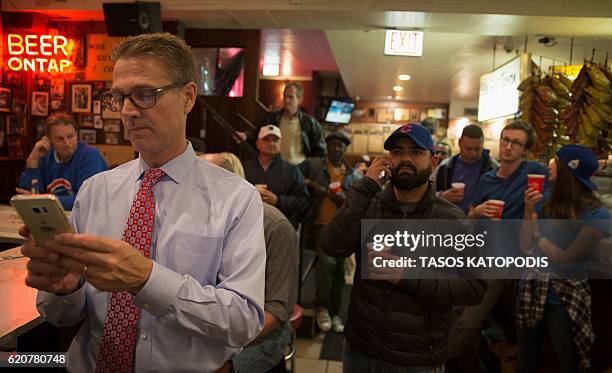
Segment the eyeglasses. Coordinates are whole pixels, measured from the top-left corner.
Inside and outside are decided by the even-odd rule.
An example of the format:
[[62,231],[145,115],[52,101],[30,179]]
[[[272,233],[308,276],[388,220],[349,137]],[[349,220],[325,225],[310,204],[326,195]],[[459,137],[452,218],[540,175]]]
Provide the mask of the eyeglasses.
[[509,144],[511,144],[511,148],[520,148],[525,146],[526,145],[518,141],[510,139],[506,137],[502,137],[500,142],[502,146],[506,146]]
[[126,97],[129,98],[133,105],[140,109],[148,109],[154,107],[156,104],[158,94],[183,85],[187,83],[178,82],[159,88],[138,88],[127,94],[114,93],[110,92],[103,95],[102,98],[102,103],[107,110],[114,112],[118,112],[122,110],[124,103]]

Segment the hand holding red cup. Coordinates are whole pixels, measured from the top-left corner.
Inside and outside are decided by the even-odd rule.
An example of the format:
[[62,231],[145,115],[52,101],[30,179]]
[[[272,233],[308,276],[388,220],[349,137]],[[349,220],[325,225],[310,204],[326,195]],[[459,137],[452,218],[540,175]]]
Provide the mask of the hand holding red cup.
[[337,181],[329,184],[329,188],[332,193],[337,193],[341,191],[341,183]]
[[453,182],[452,184],[451,182],[451,187],[455,189],[459,192],[464,193],[465,185],[465,183],[461,182]]
[[497,207],[497,211],[495,215],[494,216],[495,219],[501,219],[502,217],[503,212],[505,203],[503,200],[496,200],[492,199],[488,201],[491,204]]
[[528,188],[530,188],[538,191],[538,193],[543,193],[544,189],[545,175],[537,174],[529,174],[527,175],[528,181]]

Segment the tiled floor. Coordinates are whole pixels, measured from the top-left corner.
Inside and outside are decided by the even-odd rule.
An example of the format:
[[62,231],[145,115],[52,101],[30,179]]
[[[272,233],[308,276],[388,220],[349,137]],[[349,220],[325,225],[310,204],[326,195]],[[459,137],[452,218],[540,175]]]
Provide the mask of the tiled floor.
[[319,359],[324,338],[324,334],[320,333],[318,336],[312,339],[298,338],[296,341],[296,356],[295,360],[296,366],[296,373],[342,373],[342,363],[338,361],[324,360]]
[[[342,362],[329,360],[320,360],[319,358],[325,337],[325,333],[320,333],[314,338],[298,338],[296,341],[296,356],[295,360],[296,366],[295,373],[342,373]],[[314,270],[312,270],[306,281],[306,287],[302,294],[302,300],[301,304],[304,308],[304,314],[310,313],[311,315],[315,314],[312,308],[312,300],[314,297],[314,289],[315,285]],[[348,285],[352,285],[353,276],[355,268],[355,260],[354,255],[345,261],[345,280]],[[348,300],[350,292],[350,287],[346,286],[344,297],[348,305]],[[313,256],[317,254],[307,251],[304,253]],[[346,319],[346,313],[342,316]]]

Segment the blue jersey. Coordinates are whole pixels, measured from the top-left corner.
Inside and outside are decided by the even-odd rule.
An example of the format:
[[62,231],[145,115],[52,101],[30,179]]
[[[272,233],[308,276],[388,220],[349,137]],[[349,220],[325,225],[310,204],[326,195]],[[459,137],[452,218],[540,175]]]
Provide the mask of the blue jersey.
[[67,162],[62,163],[58,163],[55,158],[55,151],[50,151],[40,159],[38,168],[26,168],[19,179],[18,186],[24,189],[30,190],[33,178],[38,180],[38,193],[51,193],[57,196],[66,210],[71,210],[77,193],[83,182],[94,174],[101,172],[107,169],[107,165],[100,153],[96,148],[90,146],[83,142],[79,142],[75,152]]

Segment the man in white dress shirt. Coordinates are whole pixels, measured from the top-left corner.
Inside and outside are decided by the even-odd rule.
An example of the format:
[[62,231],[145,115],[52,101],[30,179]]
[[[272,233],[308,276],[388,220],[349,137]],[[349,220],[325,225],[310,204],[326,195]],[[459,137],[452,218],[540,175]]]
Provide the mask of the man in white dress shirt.
[[[125,130],[139,158],[87,180],[78,193],[71,217],[77,234],[60,234],[40,247],[31,242],[24,244],[23,253],[29,257],[27,284],[38,289],[37,307],[46,320],[58,326],[69,326],[85,320],[69,349],[69,370],[79,372],[108,371],[165,372],[228,371],[232,368],[226,364],[261,331],[264,318],[264,283],[266,256],[262,220],[263,212],[262,203],[257,190],[243,179],[197,158],[185,134],[186,118],[196,99],[195,75],[190,48],[180,39],[169,34],[148,34],[129,38],[115,48],[112,90],[102,98],[106,109],[120,111]],[[22,235],[29,236],[27,229],[22,227]]]

